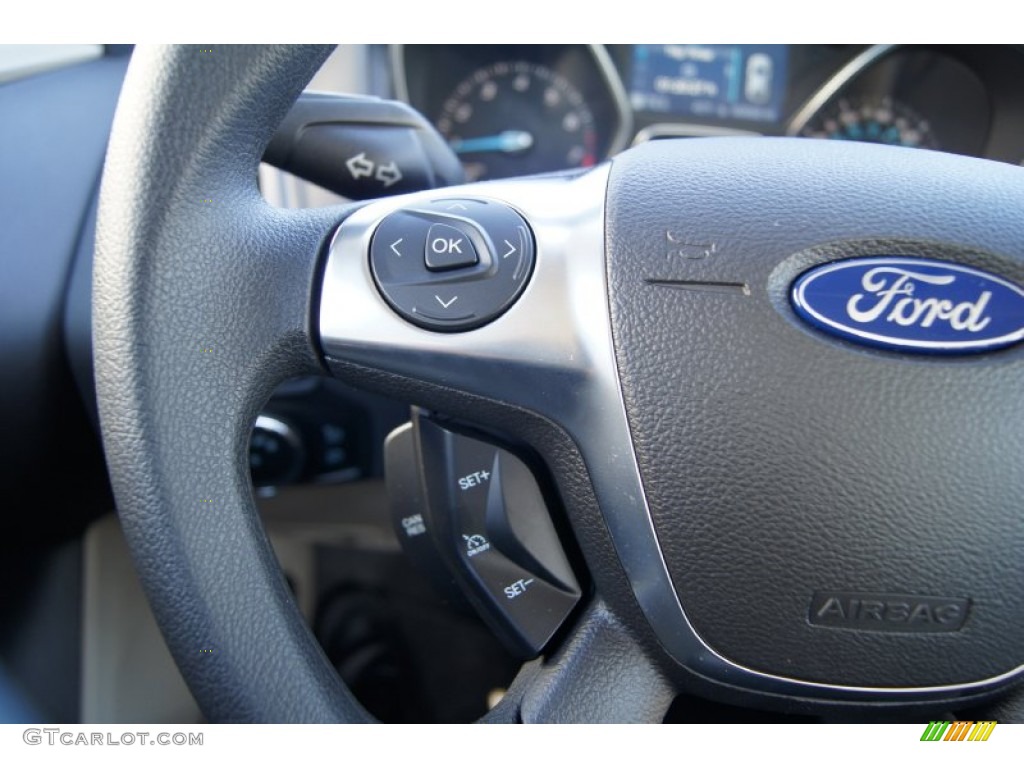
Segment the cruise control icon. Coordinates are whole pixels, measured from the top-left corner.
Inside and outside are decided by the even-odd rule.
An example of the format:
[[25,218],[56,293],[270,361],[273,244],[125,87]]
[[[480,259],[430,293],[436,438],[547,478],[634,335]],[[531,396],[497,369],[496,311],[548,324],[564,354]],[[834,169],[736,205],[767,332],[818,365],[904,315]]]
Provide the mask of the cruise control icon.
[[483,553],[489,550],[491,546],[486,537],[479,534],[467,535],[463,534],[463,538],[466,544],[466,552],[468,557],[473,557]]

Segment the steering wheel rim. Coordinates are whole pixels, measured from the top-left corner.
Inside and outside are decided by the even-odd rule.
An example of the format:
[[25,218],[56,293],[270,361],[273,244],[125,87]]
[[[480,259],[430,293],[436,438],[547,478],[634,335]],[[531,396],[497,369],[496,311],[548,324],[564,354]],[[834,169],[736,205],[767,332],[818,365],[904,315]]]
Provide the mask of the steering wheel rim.
[[[458,377],[416,376],[417,365],[376,367],[365,353],[324,359],[324,316],[316,318],[319,285],[329,239],[340,222],[358,219],[352,207],[297,211],[270,209],[257,191],[256,172],[263,150],[284,114],[331,50],[322,46],[221,47],[215,56],[201,56],[197,47],[139,48],[126,80],[113,130],[101,195],[94,283],[94,338],[100,415],[111,478],[128,544],[168,646],[206,716],[215,721],[364,722],[370,718],[337,677],[294,605],[257,517],[245,460],[248,436],[257,413],[277,382],[294,375],[330,373],[516,434],[538,449],[552,467],[595,582],[595,593],[554,652],[527,666],[486,721],[659,721],[685,677],[690,691],[705,688],[727,698],[730,679],[743,679],[742,667],[735,665],[714,682],[675,666],[666,651],[676,640],[649,632],[650,614],[619,532],[610,531],[593,485],[593,450],[580,452],[580,435],[537,409],[458,386]],[[1007,683],[1002,679],[950,697],[963,703]],[[333,292],[332,312],[363,308]],[[782,696],[795,707],[798,685],[765,696]],[[997,267],[1020,272],[1020,265],[996,260]],[[933,706],[947,700],[936,690]]]
[[[94,337],[97,387],[104,443],[121,522],[141,580],[174,659],[207,717],[213,721],[314,722],[364,722],[371,719],[336,675],[296,608],[257,517],[245,461],[249,429],[277,382],[296,375],[325,373],[311,330],[312,292],[325,241],[351,208],[291,211],[269,208],[256,185],[258,162],[276,126],[332,48],[321,46],[225,46],[212,58],[189,46],[139,47],[126,78],[112,134],[102,186],[94,279]],[[661,674],[635,650],[633,637],[598,603],[583,616],[573,642],[543,671],[536,664],[525,671],[489,719],[654,719],[666,709],[671,696]],[[580,657],[598,652],[619,662],[586,667],[591,673],[580,675]],[[549,704],[556,699],[577,700],[580,712],[558,714]],[[616,677],[634,682],[625,696],[608,696]],[[565,682],[609,678],[595,688]]]
[[[133,57],[113,127],[101,192],[94,285],[94,334],[97,388],[105,447],[123,529],[157,619],[177,664],[210,720],[365,720],[367,715],[339,684],[300,618],[259,525],[242,459],[248,439],[247,427],[278,379],[320,371],[305,311],[322,234],[339,218],[339,211],[291,213],[271,209],[260,200],[255,180],[259,159],[273,129],[328,53],[318,47],[270,48],[226,46],[211,60],[189,47],[138,48]],[[234,320],[262,303],[264,322],[244,329]],[[243,277],[233,283],[223,269],[202,268],[202,251],[208,262],[233,263]],[[191,451],[162,453],[174,439],[194,446]],[[238,610],[246,613],[244,623],[259,629],[240,631]],[[287,261],[289,255],[308,252],[306,262]],[[211,603],[231,592],[233,605]],[[136,451],[153,458],[143,464],[132,459]],[[188,374],[167,376],[168,365]],[[258,244],[248,232],[270,236]]]

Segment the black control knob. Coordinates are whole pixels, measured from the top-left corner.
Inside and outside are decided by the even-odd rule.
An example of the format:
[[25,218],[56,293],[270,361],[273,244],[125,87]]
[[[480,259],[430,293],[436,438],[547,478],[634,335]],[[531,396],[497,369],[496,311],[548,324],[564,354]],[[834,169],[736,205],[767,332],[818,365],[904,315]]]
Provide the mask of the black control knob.
[[250,439],[249,450],[249,465],[254,486],[269,486],[286,484],[298,478],[304,465],[304,449],[298,433],[288,422],[274,416],[260,415],[257,419]]
[[497,318],[514,303],[526,285],[534,265],[534,240],[526,221],[512,208],[500,202],[472,199],[441,199],[392,213],[382,221],[373,235],[370,251],[372,272],[381,293],[398,314],[418,326],[435,331],[463,331],[479,327]]

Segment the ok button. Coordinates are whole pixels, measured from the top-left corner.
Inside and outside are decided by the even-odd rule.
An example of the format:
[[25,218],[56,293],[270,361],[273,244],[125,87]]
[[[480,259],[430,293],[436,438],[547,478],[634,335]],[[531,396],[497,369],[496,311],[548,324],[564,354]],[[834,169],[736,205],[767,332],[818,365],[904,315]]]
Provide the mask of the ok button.
[[451,225],[440,223],[433,223],[429,229],[425,245],[425,264],[428,270],[435,271],[440,271],[472,266],[478,262],[477,253],[469,237],[461,230]]

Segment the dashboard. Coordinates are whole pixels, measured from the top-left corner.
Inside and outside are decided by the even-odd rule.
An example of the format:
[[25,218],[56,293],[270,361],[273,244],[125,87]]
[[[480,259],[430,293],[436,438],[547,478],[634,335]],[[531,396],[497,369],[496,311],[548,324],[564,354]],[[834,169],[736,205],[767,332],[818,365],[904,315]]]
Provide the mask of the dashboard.
[[959,153],[1013,163],[1024,161],[1024,100],[1019,97],[1020,74],[1024,73],[1024,49],[986,46],[718,45],[525,45],[389,46],[386,55],[395,97],[410,103],[430,119],[460,157],[469,181],[589,167],[638,142],[667,138],[739,135],[789,136],[874,142]]

